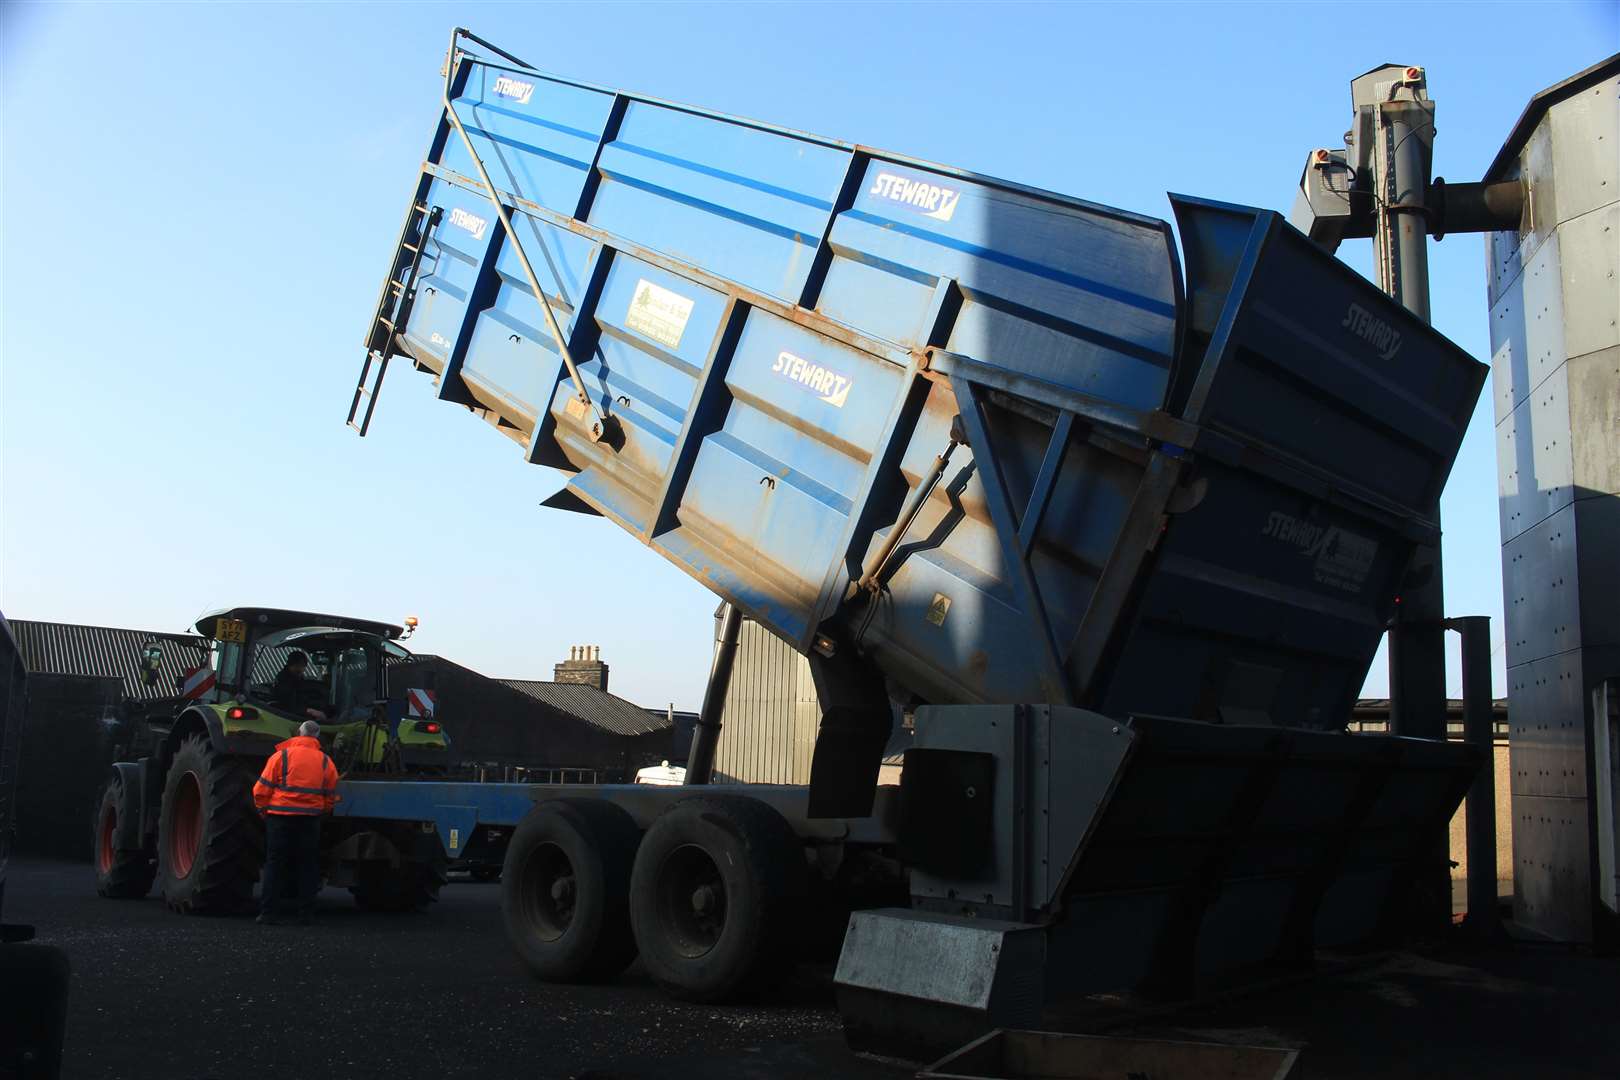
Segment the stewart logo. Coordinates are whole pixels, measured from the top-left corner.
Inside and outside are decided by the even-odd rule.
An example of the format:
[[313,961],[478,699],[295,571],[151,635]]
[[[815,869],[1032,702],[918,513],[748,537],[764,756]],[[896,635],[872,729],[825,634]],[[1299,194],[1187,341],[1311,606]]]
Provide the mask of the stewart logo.
[[486,219],[472,214],[465,210],[457,208],[452,209],[449,220],[451,225],[466,230],[476,239],[482,240],[487,227]]
[[1382,360],[1391,360],[1398,351],[1402,342],[1402,333],[1353,302],[1349,307],[1341,326],[1370,344],[1380,352]]
[[852,379],[784,351],[779,354],[771,371],[818,395],[820,400],[839,408],[844,407],[852,387]]
[[1269,513],[1261,535],[1274,539],[1297,549],[1300,555],[1314,560],[1314,581],[1348,592],[1360,592],[1376,558],[1378,545],[1375,540],[1346,531],[1336,526],[1326,527],[1308,522],[1278,511]]
[[960,198],[960,191],[886,172],[879,172],[867,194],[915,207],[923,212],[923,216],[942,221],[951,221]]
[[533,83],[519,80],[503,75],[497,78],[492,89],[496,96],[510,99],[522,104],[529,104],[535,87]]

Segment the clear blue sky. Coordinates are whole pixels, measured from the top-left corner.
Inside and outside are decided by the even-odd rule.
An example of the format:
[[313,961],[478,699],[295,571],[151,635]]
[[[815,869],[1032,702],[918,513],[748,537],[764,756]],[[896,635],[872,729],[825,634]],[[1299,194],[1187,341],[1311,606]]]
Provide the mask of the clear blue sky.
[[[562,478],[520,462],[512,444],[432,398],[429,381],[402,368],[390,379],[372,436],[360,441],[343,424],[372,307],[438,107],[439,69],[449,27],[459,22],[550,70],[970,168],[1145,213],[1168,217],[1168,189],[1287,210],[1307,149],[1339,144],[1350,119],[1349,79],[1382,62],[1425,64],[1438,106],[1437,171],[1453,179],[1478,179],[1531,94],[1620,49],[1617,4],[1049,5],[470,5],[32,4],[8,0],[0,10],[3,39],[3,444],[0,605],[8,616],[178,630],[209,606],[255,602],[424,621],[414,644],[496,676],[546,676],[571,643],[597,643],[613,668],[613,689],[640,703],[696,707],[710,650],[712,595],[606,522],[538,508]],[[1493,615],[1500,691],[1502,609],[1493,428],[1484,395],[1444,500],[1447,611]],[[1489,359],[1481,239],[1460,235],[1432,247],[1434,324],[1477,357]],[[1359,271],[1371,268],[1365,242],[1341,253]],[[1367,692],[1384,692],[1381,660]]]

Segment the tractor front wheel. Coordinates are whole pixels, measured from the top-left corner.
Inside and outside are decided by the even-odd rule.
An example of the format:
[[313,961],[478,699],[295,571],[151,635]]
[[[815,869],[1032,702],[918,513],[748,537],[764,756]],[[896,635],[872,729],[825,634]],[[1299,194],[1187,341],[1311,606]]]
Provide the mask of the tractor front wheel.
[[131,899],[145,897],[150,890],[156,874],[155,862],[148,851],[139,849],[125,850],[116,846],[121,823],[140,819],[140,807],[136,805],[134,796],[116,772],[104,790],[94,823],[93,849],[97,891],[102,897]]
[[182,741],[169,767],[162,798],[159,826],[159,876],[165,901],[171,909],[184,914],[230,914],[250,909],[264,854],[264,829],[254,810],[251,794],[258,770],[216,751],[205,734],[195,734]]

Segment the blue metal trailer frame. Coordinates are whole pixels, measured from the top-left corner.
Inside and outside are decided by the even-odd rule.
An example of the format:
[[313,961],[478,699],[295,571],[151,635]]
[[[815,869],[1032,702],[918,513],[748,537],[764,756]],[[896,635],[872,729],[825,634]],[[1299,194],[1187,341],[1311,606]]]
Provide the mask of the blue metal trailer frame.
[[[335,817],[357,823],[370,821],[417,824],[435,832],[453,870],[481,830],[515,828],[535,807],[550,800],[590,798],[609,802],[627,811],[642,830],[674,802],[701,793],[696,787],[625,784],[591,785],[364,780],[340,781]],[[704,788],[709,793],[735,793],[770,806],[786,820],[807,844],[851,844],[878,847],[891,846],[894,842],[898,788],[881,788],[872,815],[854,818],[811,818],[808,813],[809,792],[806,787],[781,785]]]

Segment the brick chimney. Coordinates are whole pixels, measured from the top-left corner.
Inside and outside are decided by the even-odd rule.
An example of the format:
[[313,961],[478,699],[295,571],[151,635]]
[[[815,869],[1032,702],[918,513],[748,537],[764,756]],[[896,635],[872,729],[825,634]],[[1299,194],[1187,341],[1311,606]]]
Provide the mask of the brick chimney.
[[554,682],[561,683],[586,684],[607,692],[609,673],[608,665],[600,660],[600,646],[578,645],[570,648],[570,655],[567,660],[554,665]]

